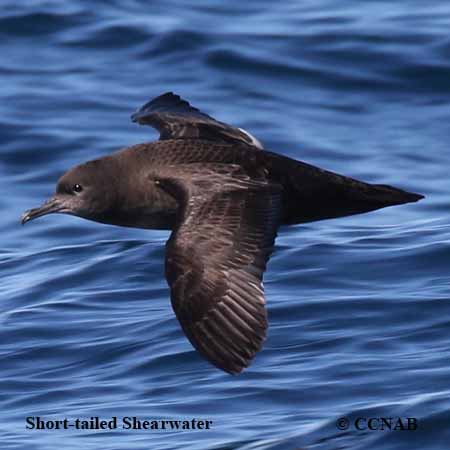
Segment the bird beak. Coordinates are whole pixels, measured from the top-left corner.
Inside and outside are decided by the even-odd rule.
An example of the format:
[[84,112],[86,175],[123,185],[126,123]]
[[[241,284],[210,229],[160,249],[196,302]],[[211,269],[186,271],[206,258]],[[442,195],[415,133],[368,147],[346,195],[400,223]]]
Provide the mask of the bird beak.
[[32,220],[45,215],[58,212],[63,208],[61,201],[55,196],[53,196],[42,205],[42,206],[25,211],[21,218],[22,225]]

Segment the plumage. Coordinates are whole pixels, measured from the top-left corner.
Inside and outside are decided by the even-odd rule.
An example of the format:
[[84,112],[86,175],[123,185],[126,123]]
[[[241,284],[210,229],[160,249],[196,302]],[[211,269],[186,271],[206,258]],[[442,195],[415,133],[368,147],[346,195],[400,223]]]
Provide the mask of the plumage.
[[43,215],[58,212],[74,215],[99,222],[123,226],[173,230],[166,246],[166,276],[170,289],[172,306],[184,332],[194,347],[210,362],[224,371],[235,374],[248,366],[262,345],[267,333],[267,315],[262,281],[279,226],[357,214],[393,205],[418,201],[423,196],[385,185],[369,184],[306,164],[266,150],[250,133],[218,121],[203,113],[175,94],[167,93],[147,103],[132,116],[134,121],[155,127],[160,133],[160,141],[135,145],[108,156],[76,166],[60,178],[54,196],[40,207],[27,211],[22,218],[23,223]]
[[218,142],[237,144],[244,144],[258,148],[262,148],[261,144],[258,140],[245,130],[239,128],[235,128],[216,120],[192,106],[185,100],[181,99],[178,95],[168,92],[150,101],[141,107],[137,112],[132,115],[132,120],[140,124],[153,126],[159,131],[161,140],[178,139],[203,139]]
[[172,306],[183,329],[194,347],[216,366],[231,373],[237,373],[247,366],[265,339],[267,324],[262,278],[267,260],[272,250],[278,225],[281,202],[281,186],[263,181],[252,180],[239,166],[228,164],[189,164],[169,167],[155,181],[178,201],[180,209],[177,224],[166,246],[166,277],[171,288]]

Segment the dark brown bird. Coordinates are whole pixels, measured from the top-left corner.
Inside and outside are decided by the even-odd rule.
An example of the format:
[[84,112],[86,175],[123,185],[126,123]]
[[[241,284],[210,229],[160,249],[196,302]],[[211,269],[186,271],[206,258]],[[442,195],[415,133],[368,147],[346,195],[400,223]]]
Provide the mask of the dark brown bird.
[[327,171],[263,149],[259,141],[245,131],[222,123],[201,112],[173,93],[166,93],[147,103],[132,116],[133,121],[155,127],[160,133],[160,141],[132,146],[111,155],[75,166],[60,178],[54,195],[40,207],[24,212],[22,223],[50,213],[65,213],[108,224],[153,229],[171,229],[172,233],[166,245],[166,277],[170,287],[173,309],[185,333],[194,347],[213,364],[224,371],[235,374],[246,368],[263,344],[268,326],[262,279],[279,226],[351,215],[420,200],[423,196],[385,185],[373,185]]

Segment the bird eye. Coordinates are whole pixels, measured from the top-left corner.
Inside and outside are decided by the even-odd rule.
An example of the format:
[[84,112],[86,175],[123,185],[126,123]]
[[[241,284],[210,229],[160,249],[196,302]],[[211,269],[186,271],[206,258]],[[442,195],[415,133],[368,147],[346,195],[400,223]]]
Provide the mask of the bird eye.
[[83,189],[81,185],[79,184],[75,184],[74,186],[73,184],[72,190],[75,192],[80,193]]

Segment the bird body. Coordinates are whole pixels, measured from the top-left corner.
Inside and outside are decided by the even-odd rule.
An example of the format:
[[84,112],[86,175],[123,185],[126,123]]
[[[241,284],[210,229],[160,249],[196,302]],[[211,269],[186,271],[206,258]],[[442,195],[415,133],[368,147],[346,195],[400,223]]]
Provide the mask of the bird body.
[[134,145],[108,156],[76,166],[61,179],[68,192],[72,186],[72,179],[97,178],[103,173],[108,176],[101,182],[103,189],[96,188],[99,200],[84,218],[121,226],[154,229],[172,229],[176,219],[177,202],[166,192],[153,185],[151,181],[171,172],[177,165],[203,164],[206,169],[209,164],[237,164],[252,177],[260,177],[283,188],[281,224],[288,225],[351,215],[417,200],[420,196],[390,186],[369,184],[327,171],[299,161],[268,151],[259,151],[247,145],[216,143],[211,141],[186,139],[188,140],[166,140]]
[[330,172],[264,149],[259,141],[247,132],[215,120],[172,93],[167,93],[145,104],[132,118],[139,123],[154,126],[160,131],[160,141],[131,146],[105,157],[75,166],[60,178],[54,196],[42,206],[26,212],[21,219],[23,223],[40,216],[55,212],[70,214],[103,223],[130,227],[173,230],[166,247],[166,277],[171,290],[172,306],[184,332],[197,350],[207,359],[221,369],[234,374],[248,366],[266,337],[267,319],[262,279],[280,225],[289,225],[361,213],[393,205],[417,201],[424,197],[391,186],[370,184]]

